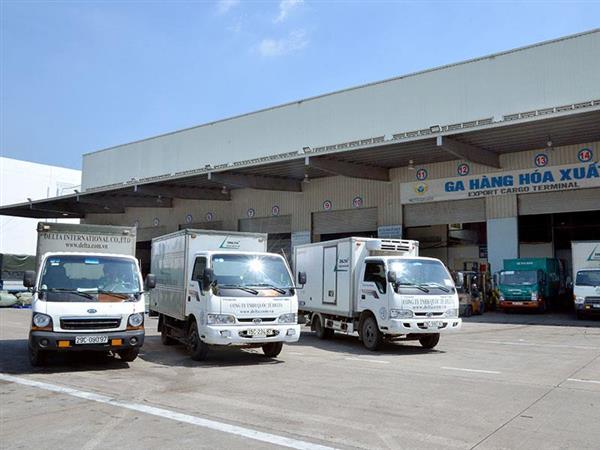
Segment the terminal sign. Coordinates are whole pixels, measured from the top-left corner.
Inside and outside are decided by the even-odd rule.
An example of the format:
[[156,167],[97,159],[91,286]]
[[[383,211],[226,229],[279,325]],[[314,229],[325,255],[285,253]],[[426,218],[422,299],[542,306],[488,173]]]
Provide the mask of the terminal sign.
[[401,203],[414,203],[461,199],[513,194],[521,194],[568,190],[585,188],[600,187],[600,164],[596,162],[570,165],[491,173],[482,175],[431,180],[427,182],[413,182],[401,184]]

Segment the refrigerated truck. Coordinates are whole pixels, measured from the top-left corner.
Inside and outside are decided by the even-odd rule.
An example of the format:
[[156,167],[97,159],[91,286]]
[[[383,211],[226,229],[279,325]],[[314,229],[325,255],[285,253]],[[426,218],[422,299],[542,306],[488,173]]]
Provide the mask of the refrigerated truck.
[[296,291],[286,260],[280,255],[267,253],[267,234],[186,229],[153,239],[151,250],[151,267],[156,276],[157,283],[150,300],[150,309],[158,314],[158,328],[163,344],[169,345],[179,341],[187,346],[192,359],[200,361],[207,358],[211,346],[261,347],[266,356],[275,357],[281,352],[283,344],[299,341],[300,328],[297,322],[298,303]]
[[589,315],[600,315],[600,241],[572,241],[572,248],[573,286],[573,293],[574,307],[577,318],[579,319]]
[[458,297],[452,277],[445,266],[437,259],[418,256],[418,242],[409,240],[352,237],[343,239],[297,246],[294,250],[294,267],[299,283],[305,283],[303,289],[299,290],[299,313],[304,315],[319,338],[329,338],[337,331],[347,333],[357,332],[365,347],[370,350],[377,350],[384,340],[418,340],[424,348],[434,348],[440,339],[440,334],[460,330],[462,321],[458,317]]
[[[32,316],[28,346],[30,363],[35,366],[45,364],[48,352],[65,351],[96,351],[104,353],[111,352],[119,355],[122,360],[130,362],[136,358],[144,341],[144,285],[135,253],[136,228],[130,227],[51,223],[39,222],[37,229],[36,271],[26,271],[22,283],[32,290]],[[152,288],[153,277],[149,275],[145,287]]]

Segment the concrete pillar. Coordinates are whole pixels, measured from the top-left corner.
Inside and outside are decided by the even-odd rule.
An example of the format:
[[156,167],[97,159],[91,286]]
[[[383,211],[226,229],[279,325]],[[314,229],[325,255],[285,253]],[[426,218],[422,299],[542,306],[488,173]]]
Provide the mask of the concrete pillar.
[[502,218],[487,219],[487,236],[488,258],[492,274],[503,269],[503,263],[504,259],[519,258],[518,221],[518,217],[508,217]]

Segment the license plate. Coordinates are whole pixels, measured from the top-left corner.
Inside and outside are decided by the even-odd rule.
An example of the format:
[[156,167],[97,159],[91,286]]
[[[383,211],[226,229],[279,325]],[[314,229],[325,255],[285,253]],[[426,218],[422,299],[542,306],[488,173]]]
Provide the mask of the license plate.
[[593,308],[600,308],[600,304],[593,304]]
[[252,336],[267,336],[267,335],[270,330],[262,328],[260,329],[250,329],[246,331],[247,335]]
[[427,328],[439,328],[444,324],[440,321],[427,321],[426,324]]
[[523,302],[512,302],[513,305],[523,305]]
[[97,335],[95,336],[76,336],[75,340],[75,344],[77,345],[86,344],[101,344],[108,343],[108,336]]

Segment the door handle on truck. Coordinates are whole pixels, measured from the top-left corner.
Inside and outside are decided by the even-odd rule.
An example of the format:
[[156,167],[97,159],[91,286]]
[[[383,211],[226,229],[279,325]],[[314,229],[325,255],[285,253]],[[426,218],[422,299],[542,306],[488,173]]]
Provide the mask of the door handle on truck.
[[361,299],[366,299],[366,297],[363,293],[363,295],[361,295]]

